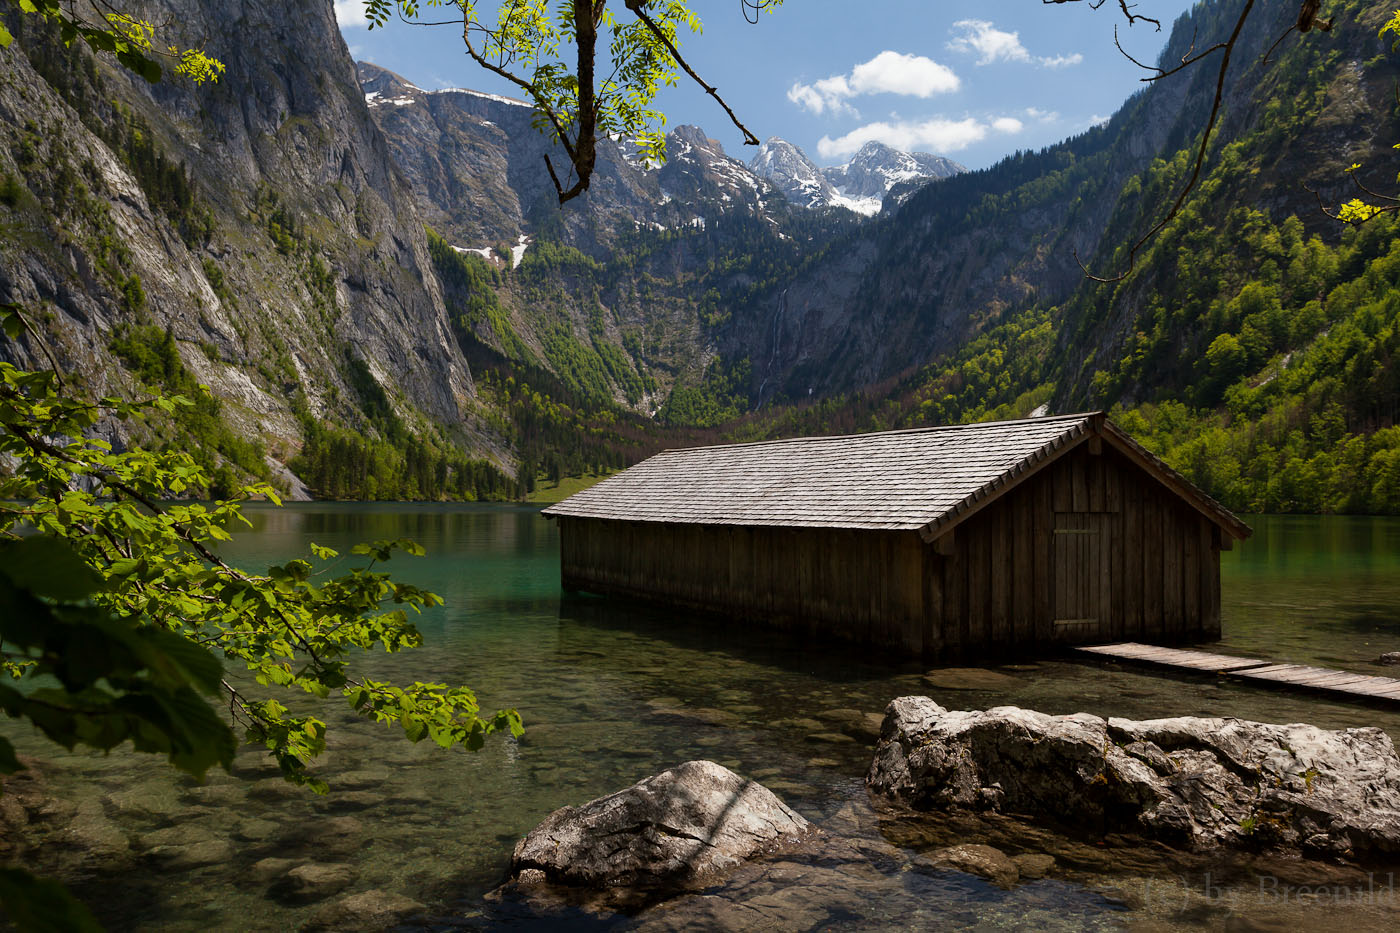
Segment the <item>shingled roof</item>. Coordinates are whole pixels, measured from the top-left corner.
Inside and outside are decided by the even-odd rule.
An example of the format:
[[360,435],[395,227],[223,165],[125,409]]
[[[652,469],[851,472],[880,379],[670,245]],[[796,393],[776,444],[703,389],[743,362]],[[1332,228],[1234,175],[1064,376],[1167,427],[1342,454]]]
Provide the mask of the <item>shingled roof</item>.
[[961,521],[1014,484],[1094,435],[1118,448],[1239,539],[1251,533],[1246,525],[1108,422],[1101,412],[845,436],[800,438],[754,443],[666,450],[545,510],[545,516],[695,524],[822,527],[895,531],[920,531],[928,538]]

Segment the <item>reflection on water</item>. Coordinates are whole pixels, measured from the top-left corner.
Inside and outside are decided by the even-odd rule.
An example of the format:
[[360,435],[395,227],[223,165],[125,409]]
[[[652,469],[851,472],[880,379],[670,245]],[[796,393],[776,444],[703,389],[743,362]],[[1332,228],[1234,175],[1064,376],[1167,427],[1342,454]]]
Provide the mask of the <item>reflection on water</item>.
[[[882,832],[861,784],[879,712],[892,697],[918,691],[956,708],[1016,704],[1059,714],[1078,711],[1143,718],[1171,715],[1227,715],[1337,727],[1375,724],[1400,737],[1400,714],[1219,682],[1050,660],[1006,668],[994,689],[938,690],[926,685],[919,664],[870,659],[761,630],[559,591],[556,530],[532,509],[494,506],[314,505],[252,510],[255,529],[224,549],[231,559],[250,568],[297,555],[312,541],[348,552],[355,541],[406,536],[422,542],[430,556],[394,560],[395,574],[444,595],[449,604],[421,617],[427,649],[368,660],[375,675],[470,684],[487,710],[510,704],[522,710],[528,730],[523,740],[493,740],[481,754],[443,753],[357,721],[330,702],[317,710],[333,730],[324,769],[334,791],[319,799],[287,787],[254,750],[239,755],[237,773],[197,786],[144,758],[125,754],[65,757],[52,782],[80,806],[74,824],[81,838],[107,838],[109,872],[78,860],[79,849],[50,851],[116,929],[288,930],[316,911],[266,878],[273,857],[348,865],[349,892],[374,889],[403,893],[429,906],[435,929],[509,924],[512,915],[484,907],[480,896],[501,881],[514,841],[552,809],[596,797],[687,759],[710,758],[762,782],[810,818],[846,833],[897,842],[896,855],[873,860],[837,885],[816,878],[791,910],[792,927],[988,929],[1183,928],[1277,922],[1305,930],[1334,915],[1355,929],[1388,927],[1400,914],[1386,896],[1340,903],[1266,896],[1252,880],[1213,892],[1209,874],[1172,873],[1065,841],[995,836],[1007,850],[1055,851],[1058,866],[1049,877],[1005,892],[974,879],[921,869],[919,851],[950,833],[980,833],[946,823]],[[1392,519],[1255,518],[1256,537],[1224,556],[1224,646],[1232,651],[1369,670],[1368,659],[1400,642],[1400,523]],[[189,865],[191,845],[212,856]],[[53,753],[31,739],[24,751]]]
[[1285,661],[1319,664],[1370,673],[1381,672],[1370,663],[1383,651],[1400,650],[1400,522],[1393,518],[1346,516],[1269,516],[1249,518],[1256,535],[1222,556],[1224,635],[1220,649]]

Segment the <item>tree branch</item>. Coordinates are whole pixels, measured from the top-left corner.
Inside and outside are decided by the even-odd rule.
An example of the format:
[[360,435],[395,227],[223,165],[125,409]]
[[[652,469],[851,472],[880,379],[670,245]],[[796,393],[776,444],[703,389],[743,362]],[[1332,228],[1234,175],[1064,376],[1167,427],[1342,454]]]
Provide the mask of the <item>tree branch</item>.
[[[1164,216],[1132,245],[1129,251],[1127,268],[1114,275],[1103,276],[1095,275],[1086,267],[1075,250],[1074,257],[1086,277],[1099,283],[1109,283],[1123,280],[1134,271],[1137,257],[1140,249],[1179,214],[1187,198],[1197,185],[1222,106],[1224,86],[1233,53],[1243,29],[1255,5],[1255,0],[1247,0],[1228,39],[1193,57],[1183,60],[1182,64],[1168,70],[1156,69],[1162,73],[1145,80],[1156,80],[1174,73],[1216,51],[1222,52],[1222,59],[1217,73],[1216,84],[1210,115],[1197,150],[1191,175]],[[1065,0],[1044,0],[1044,2],[1065,2]],[[1124,6],[1125,15],[1132,15]]]
[[759,145],[760,141],[740,120],[724,99],[719,94],[716,88],[706,83],[686,61],[677,48],[664,33],[645,9],[645,0],[625,0],[625,6],[642,22],[646,25],[655,38],[664,45],[673,59],[700,87],[720,105],[736,128],[743,132],[745,145]]

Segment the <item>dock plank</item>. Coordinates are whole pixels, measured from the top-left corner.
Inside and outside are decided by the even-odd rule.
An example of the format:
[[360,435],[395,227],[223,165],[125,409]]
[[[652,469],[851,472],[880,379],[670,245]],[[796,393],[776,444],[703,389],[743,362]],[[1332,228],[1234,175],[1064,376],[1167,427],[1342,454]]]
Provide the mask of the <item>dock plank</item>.
[[1125,642],[1077,647],[1076,653],[1184,671],[1217,673],[1233,677],[1259,687],[1273,686],[1288,687],[1326,694],[1346,699],[1366,699],[1400,703],[1400,679],[1313,666],[1218,654],[1206,651]]
[[1135,643],[1123,643],[1107,645],[1083,646],[1080,651],[1121,659],[1149,661],[1171,667],[1184,666],[1199,670],[1232,671],[1265,666],[1271,663],[1262,659],[1237,657],[1193,650],[1179,649]]

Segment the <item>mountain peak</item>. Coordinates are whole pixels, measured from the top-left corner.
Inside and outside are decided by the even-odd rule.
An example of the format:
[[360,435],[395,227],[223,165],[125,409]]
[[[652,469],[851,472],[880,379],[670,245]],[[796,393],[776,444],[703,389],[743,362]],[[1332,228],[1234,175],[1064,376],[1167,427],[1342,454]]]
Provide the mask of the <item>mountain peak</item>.
[[876,211],[891,189],[904,183],[937,180],[967,171],[965,167],[944,157],[922,152],[905,152],[873,139],[864,144],[847,164],[823,169],[824,176],[845,197],[865,201],[876,201]]
[[775,135],[767,139],[749,165],[752,171],[769,179],[782,190],[795,205],[808,208],[839,206],[869,216],[880,212],[887,194],[894,186],[943,178],[966,171],[964,167],[943,157],[927,153],[907,153],[875,140],[865,143],[846,164],[821,169],[807,157],[801,148]]
[[815,164],[811,162],[799,147],[779,137],[767,138],[749,164],[751,170],[773,182],[797,206],[808,208],[826,207],[838,202],[839,196]]
[[669,135],[682,142],[699,149],[709,150],[720,155],[725,155],[722,144],[708,136],[702,128],[695,125],[683,124],[677,126]]

